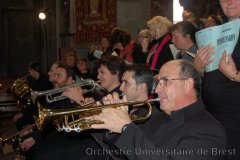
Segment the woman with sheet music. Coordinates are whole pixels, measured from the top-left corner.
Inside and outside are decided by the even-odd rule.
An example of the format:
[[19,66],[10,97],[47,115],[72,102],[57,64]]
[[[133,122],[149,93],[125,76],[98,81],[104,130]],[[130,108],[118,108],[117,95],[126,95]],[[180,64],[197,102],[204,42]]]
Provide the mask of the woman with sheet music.
[[[218,69],[210,72],[205,73],[203,83],[203,98],[205,103],[208,108],[209,112],[211,112],[215,118],[219,120],[225,128],[228,138],[228,149],[235,149],[235,154],[226,158],[229,160],[240,160],[240,115],[240,93],[239,95],[240,87],[240,72],[239,74],[240,66],[240,38],[238,38],[238,41],[233,51],[233,53],[226,56],[226,52],[223,53],[220,61]],[[223,11],[230,21],[240,18],[240,0],[220,0],[220,4]],[[205,67],[215,60],[211,58],[211,53],[214,48],[210,46],[207,46],[200,49],[195,58],[195,64],[202,72]]]

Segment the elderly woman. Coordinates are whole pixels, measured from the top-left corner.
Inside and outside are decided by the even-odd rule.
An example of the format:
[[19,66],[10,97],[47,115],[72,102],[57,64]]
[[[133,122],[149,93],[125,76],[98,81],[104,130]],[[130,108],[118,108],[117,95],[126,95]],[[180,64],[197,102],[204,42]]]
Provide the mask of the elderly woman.
[[[209,111],[224,127],[226,131],[228,138],[228,153],[225,159],[232,160],[240,160],[240,115],[240,93],[239,95],[240,87],[240,38],[238,35],[238,40],[232,54],[226,55],[226,53],[223,53],[219,65],[219,69],[210,72],[206,72],[203,78],[203,99]],[[220,0],[220,4],[223,11],[230,21],[240,18],[240,0]],[[215,60],[211,58],[214,48],[210,46],[206,46],[199,49],[194,61],[196,66],[200,71],[204,71],[204,67]],[[228,57],[228,62],[226,58],[226,57]]]
[[157,72],[154,73],[156,74],[163,64],[168,61],[173,59],[173,56],[170,49],[169,44],[171,44],[171,37],[168,31],[172,24],[170,20],[169,21],[166,17],[156,16],[155,16],[147,22],[148,27],[151,33],[152,39],[153,39],[152,46],[149,51],[146,63],[153,71],[157,71]]

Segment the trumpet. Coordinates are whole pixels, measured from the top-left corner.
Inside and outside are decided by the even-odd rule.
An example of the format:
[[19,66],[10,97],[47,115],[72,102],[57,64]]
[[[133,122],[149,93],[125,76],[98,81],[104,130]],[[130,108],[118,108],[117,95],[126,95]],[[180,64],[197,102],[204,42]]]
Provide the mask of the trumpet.
[[[42,127],[38,125],[38,121],[35,122],[37,123],[32,124],[18,132],[8,137],[0,137],[0,144],[2,144],[2,145],[7,142],[11,140],[12,144],[15,143],[16,143],[16,146],[14,147],[16,154],[15,160],[25,160],[26,158],[23,152],[25,152],[21,149],[20,145],[21,139],[21,137],[19,137],[21,133],[22,133],[33,128],[35,126],[40,127]],[[37,120],[39,119],[34,119]],[[40,129],[42,128],[37,128]]]
[[[98,114],[105,108],[116,108],[122,106],[126,106],[126,105],[131,107],[138,108],[137,109],[142,106],[146,106],[148,110],[148,111],[145,115],[141,116],[130,114],[130,117],[132,121],[143,121],[149,118],[151,114],[152,110],[151,102],[159,101],[158,97],[157,99],[146,100],[142,101],[133,101],[115,104],[110,104],[97,106],[93,106],[85,108],[81,108],[61,109],[47,109],[42,106],[38,104],[39,111],[39,115],[38,120],[39,118],[40,125],[42,125],[48,120],[56,117],[55,124],[58,131],[63,131],[70,132],[72,131],[81,132],[85,130],[91,129],[91,125],[94,124],[101,124],[104,122],[97,120],[92,120],[87,117],[90,117]],[[76,119],[76,115],[77,113],[77,117]]]
[[18,138],[20,134],[34,127],[35,126],[39,127],[39,130],[41,126],[38,125],[38,122],[37,122],[33,124],[32,124],[18,132],[8,137],[0,137],[0,144],[4,143],[10,140],[16,140],[17,138],[17,136]]
[[67,98],[68,97],[61,95],[57,95],[56,97],[56,94],[61,93],[68,89],[68,88],[80,86],[81,87],[88,86],[92,87],[91,88],[83,90],[83,94],[87,93],[94,90],[94,89],[99,88],[101,89],[102,88],[98,83],[93,80],[89,79],[85,80],[83,80],[79,83],[67,85],[63,87],[55,89],[48,90],[39,92],[40,91],[31,91],[31,97],[33,102],[35,103],[35,100],[40,97],[45,96],[46,96],[46,100],[49,104],[50,103],[62,100]]

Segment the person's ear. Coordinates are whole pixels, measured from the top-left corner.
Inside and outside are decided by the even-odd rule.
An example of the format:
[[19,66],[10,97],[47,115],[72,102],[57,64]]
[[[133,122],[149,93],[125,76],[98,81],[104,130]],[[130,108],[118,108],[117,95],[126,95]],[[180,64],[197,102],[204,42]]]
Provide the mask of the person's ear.
[[140,83],[142,84],[138,84],[138,91],[141,92],[145,92],[147,90],[147,86],[146,83]]
[[193,78],[187,78],[189,79],[185,80],[185,89],[187,92],[191,91],[194,87],[194,82]]

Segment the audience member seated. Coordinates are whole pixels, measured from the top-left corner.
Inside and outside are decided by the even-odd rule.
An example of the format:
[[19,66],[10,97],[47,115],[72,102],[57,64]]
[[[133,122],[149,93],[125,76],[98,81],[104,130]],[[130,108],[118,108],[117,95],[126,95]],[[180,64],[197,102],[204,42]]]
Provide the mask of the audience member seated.
[[99,44],[95,43],[94,44],[90,44],[88,54],[87,56],[89,61],[91,64],[95,62],[94,61],[98,59],[98,58],[94,56],[95,49],[96,50],[100,50],[101,48]]
[[66,53],[64,58],[63,60],[66,64],[70,66],[70,68],[74,71],[75,75],[79,77],[80,75],[80,73],[77,66],[78,61],[78,57],[76,51],[70,51]]
[[100,42],[100,51],[104,52],[103,53],[103,55],[101,56],[110,55],[112,53],[112,49],[110,45],[110,42],[109,37],[106,36],[102,37],[102,38]]
[[131,34],[122,29],[118,28],[114,28],[111,35],[110,39],[110,43],[114,51],[115,49],[119,50],[119,56],[124,59],[127,63],[144,63],[144,55],[142,52],[142,50],[141,45],[135,42],[131,39]]
[[88,58],[79,58],[78,64],[77,65],[80,72],[80,77],[78,78],[87,79],[91,79],[93,78],[91,74],[90,73],[90,68],[89,63],[87,59]]
[[139,32],[137,41],[142,47],[142,51],[144,56],[145,56],[144,61],[143,65],[146,61],[146,57],[147,59],[148,52],[151,47],[151,40],[152,42],[151,34],[149,29],[142,29],[143,30],[139,30],[141,31]]

